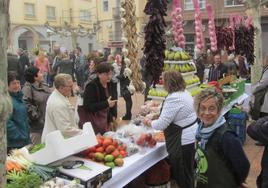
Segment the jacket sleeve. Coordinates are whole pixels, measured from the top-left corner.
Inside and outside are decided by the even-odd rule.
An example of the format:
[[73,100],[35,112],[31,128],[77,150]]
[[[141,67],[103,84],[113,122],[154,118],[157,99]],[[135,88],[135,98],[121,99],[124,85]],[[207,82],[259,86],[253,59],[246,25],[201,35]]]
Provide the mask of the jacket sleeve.
[[252,123],[248,126],[247,131],[248,135],[253,139],[258,141],[266,145],[268,145],[268,118],[267,116],[265,117],[260,119]]
[[255,93],[263,89],[268,86],[268,70],[266,70],[263,75],[262,77],[255,87],[255,90],[254,88],[253,93]]
[[26,135],[17,128],[16,123],[13,119],[11,116],[7,123],[7,137],[13,140],[24,140],[28,138],[28,135]]
[[99,96],[97,96],[97,88],[98,90],[97,84],[93,83],[94,81],[94,80],[88,84],[87,85],[85,89],[84,95],[83,98],[83,108],[88,111],[93,112],[97,112],[101,110],[105,109],[109,107],[108,101],[107,100],[103,101],[98,101]]
[[238,185],[241,185],[246,179],[248,175],[250,167],[250,164],[248,159],[238,138],[235,134],[230,132],[226,132],[223,136],[222,141],[222,147],[224,155],[225,158],[230,162],[232,170],[235,176]]

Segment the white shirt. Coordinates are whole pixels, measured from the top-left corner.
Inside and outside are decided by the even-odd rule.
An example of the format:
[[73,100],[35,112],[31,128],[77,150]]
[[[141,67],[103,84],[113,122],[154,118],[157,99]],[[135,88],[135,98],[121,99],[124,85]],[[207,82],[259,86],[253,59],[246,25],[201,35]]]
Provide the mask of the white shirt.
[[[164,103],[159,119],[152,121],[152,127],[157,130],[164,130],[172,123],[173,123],[183,128],[183,127],[187,126],[195,121],[197,117],[194,108],[193,99],[189,92],[185,90],[186,91],[180,92],[175,92],[168,95]],[[183,129],[181,141],[182,145],[185,145],[190,144],[195,142],[195,137],[198,125],[196,122],[195,124],[185,129]]]
[[44,142],[47,134],[56,130],[60,130],[62,132],[63,136],[73,136],[77,134],[82,131],[78,128],[78,127],[75,121],[75,115],[74,108],[70,103],[68,99],[64,96],[56,89],[55,89],[49,97],[47,102],[45,119],[45,123],[44,128],[42,134],[42,142]]

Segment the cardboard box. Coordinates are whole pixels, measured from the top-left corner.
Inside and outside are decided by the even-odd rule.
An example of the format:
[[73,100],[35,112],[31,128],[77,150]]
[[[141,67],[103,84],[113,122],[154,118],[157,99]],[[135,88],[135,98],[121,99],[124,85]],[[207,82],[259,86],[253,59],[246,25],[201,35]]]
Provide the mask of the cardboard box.
[[[71,180],[76,179],[80,180],[80,184],[81,184],[86,188],[90,188],[101,187],[102,184],[111,178],[112,178],[112,170],[111,168],[99,163],[97,163],[83,158],[72,156],[58,162],[54,165],[60,166],[59,169],[59,177],[60,177]],[[83,166],[77,168],[71,169],[67,169],[62,166],[66,161],[83,161]]]

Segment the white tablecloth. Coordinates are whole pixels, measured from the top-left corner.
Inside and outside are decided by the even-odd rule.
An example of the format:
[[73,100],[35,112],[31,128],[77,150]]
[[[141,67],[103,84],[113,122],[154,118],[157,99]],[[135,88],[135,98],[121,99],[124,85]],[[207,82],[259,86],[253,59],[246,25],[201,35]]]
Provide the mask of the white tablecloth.
[[167,157],[168,154],[166,150],[165,144],[164,142],[162,143],[157,143],[156,147],[155,147],[151,149],[147,149],[146,153],[143,154],[139,153],[133,155],[129,157],[124,158],[124,163],[123,167],[118,167],[113,169],[112,172],[112,179],[109,180],[103,184],[102,188],[120,188],[124,186],[130,182],[141,174],[155,164],[166,157]]
[[245,92],[249,97],[246,99],[245,100],[242,106],[244,111],[249,112],[250,109],[249,104],[249,103],[251,99],[252,91],[252,87],[251,83],[246,83],[245,86]]
[[223,116],[225,114],[230,110],[231,110],[232,107],[236,104],[240,105],[243,104],[244,101],[249,98],[249,95],[245,93],[236,99],[232,101],[227,105],[223,107],[222,112]]

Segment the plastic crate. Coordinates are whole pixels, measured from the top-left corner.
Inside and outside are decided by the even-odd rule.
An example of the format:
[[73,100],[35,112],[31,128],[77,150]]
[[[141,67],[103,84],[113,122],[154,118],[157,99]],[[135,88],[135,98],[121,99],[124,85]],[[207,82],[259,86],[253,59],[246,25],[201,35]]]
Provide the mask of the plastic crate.
[[229,112],[227,118],[228,123],[233,130],[235,131],[240,140],[242,145],[245,143],[246,137],[246,124],[247,116],[246,112],[237,113],[233,113]]

